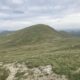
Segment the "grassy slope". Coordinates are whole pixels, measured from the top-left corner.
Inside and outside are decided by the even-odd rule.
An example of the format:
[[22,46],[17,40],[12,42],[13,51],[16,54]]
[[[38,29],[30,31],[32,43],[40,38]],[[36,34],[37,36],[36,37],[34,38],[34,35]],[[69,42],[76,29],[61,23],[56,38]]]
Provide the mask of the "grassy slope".
[[37,24],[39,25],[34,25],[30,27],[17,31],[12,35],[11,35],[7,37],[9,39],[5,40],[7,41],[3,43],[7,43],[6,44],[11,46],[12,44],[12,46],[15,45],[13,46],[18,45],[31,44],[35,43],[39,42],[38,43],[46,41],[49,41],[53,39],[60,38],[61,35],[58,35],[61,33],[59,33],[55,30],[51,28],[47,25]]
[[[47,26],[46,26],[42,28],[43,27],[39,27],[43,25],[39,25],[37,29],[35,26],[27,28],[27,32],[26,29],[21,30],[15,33],[12,37],[10,36],[6,39],[8,40],[10,39],[14,41],[12,42],[16,42],[17,45],[21,45],[19,46],[14,46],[13,48],[11,44],[10,46],[9,44],[9,47],[2,48],[0,50],[0,62],[12,62],[16,61],[20,62],[24,62],[30,67],[36,67],[42,65],[46,65],[50,64],[53,65],[53,70],[58,74],[62,74],[60,75],[64,74],[68,76],[70,80],[80,80],[80,72],[74,73],[74,72],[80,68],[80,39],[70,38],[65,38],[61,37],[61,35],[54,30],[50,28]],[[35,37],[37,39],[39,43],[36,43]],[[31,36],[29,35],[33,36],[27,38],[27,36]],[[22,45],[23,44],[21,43],[26,44],[28,45]],[[29,39],[28,41],[28,38],[32,40],[31,41]],[[32,41],[33,40],[34,40],[34,44]],[[5,42],[4,40],[3,43]],[[8,48],[10,47],[11,46],[11,48]],[[24,33],[24,37],[23,35]],[[48,41],[45,41],[46,40]],[[23,42],[24,40],[24,43]]]

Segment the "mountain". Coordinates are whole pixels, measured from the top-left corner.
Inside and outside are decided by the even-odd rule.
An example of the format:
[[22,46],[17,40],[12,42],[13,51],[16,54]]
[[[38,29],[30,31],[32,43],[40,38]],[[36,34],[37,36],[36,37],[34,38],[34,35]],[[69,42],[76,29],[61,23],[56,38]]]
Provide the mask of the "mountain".
[[13,45],[11,46],[15,45],[19,45],[30,44],[43,42],[48,41],[50,42],[51,41],[62,38],[62,35],[59,33],[61,32],[59,32],[47,25],[41,24],[36,24],[38,25],[33,25],[31,26],[17,31],[11,35],[6,37],[7,39],[5,43],[8,45]]
[[1,37],[0,38],[0,80],[35,80],[54,80],[80,80],[80,38],[74,37],[74,38],[67,35],[70,35],[65,32],[66,31],[57,31],[49,26],[48,25],[40,24],[36,24],[38,25],[33,25],[29,27],[19,30],[9,34],[10,35],[5,35]]
[[80,30],[77,30],[73,31],[69,31],[69,33],[76,37],[80,37]]
[[5,36],[10,34],[14,32],[15,31],[10,31],[4,30],[6,31],[1,31],[0,34],[0,36]]
[[74,29],[76,30],[72,29],[68,29],[66,30],[62,30],[65,32],[75,37],[80,37],[80,29]]

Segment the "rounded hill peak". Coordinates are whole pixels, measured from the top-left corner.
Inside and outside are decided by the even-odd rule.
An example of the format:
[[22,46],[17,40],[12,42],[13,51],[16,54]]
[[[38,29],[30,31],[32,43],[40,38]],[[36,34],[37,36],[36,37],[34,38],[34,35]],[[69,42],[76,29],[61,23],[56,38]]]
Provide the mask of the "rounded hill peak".
[[18,45],[23,44],[29,44],[36,43],[40,42],[38,43],[48,41],[58,38],[60,38],[61,37],[59,32],[58,32],[54,29],[47,25],[43,24],[36,24],[38,25],[33,25],[29,27],[25,28],[15,32],[15,34],[11,35],[11,42],[10,43],[14,45],[15,44],[16,45],[20,44]]

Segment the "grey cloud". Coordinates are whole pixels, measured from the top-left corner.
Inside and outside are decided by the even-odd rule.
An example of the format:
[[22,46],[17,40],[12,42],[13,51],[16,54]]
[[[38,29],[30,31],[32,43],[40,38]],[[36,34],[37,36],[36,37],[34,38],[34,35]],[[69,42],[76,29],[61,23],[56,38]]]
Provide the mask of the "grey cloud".
[[27,19],[28,16],[35,16],[35,17],[39,15],[39,16],[42,15],[49,15],[55,17],[56,16],[57,17],[65,15],[68,11],[68,13],[71,12],[69,13],[73,12],[80,11],[80,5],[79,7],[80,3],[80,0],[75,0],[77,1],[73,0],[21,0],[24,2],[21,4],[17,4],[15,3],[17,2],[13,3],[13,0],[0,0],[0,5],[2,6],[6,5],[5,6],[9,8],[7,9],[2,9],[4,8],[1,9],[0,7],[0,13],[2,10],[2,12],[10,14],[14,14],[10,16],[10,17],[14,17],[15,15],[16,13],[16,15],[20,15],[21,13],[21,17],[23,13],[23,18],[25,15]]
[[4,16],[0,15],[0,20],[16,20],[20,19],[18,20],[22,19],[20,20],[26,19],[30,19],[34,20],[36,18],[46,16],[46,17],[49,16],[53,18],[53,19],[58,18],[62,18],[66,15],[78,12],[80,12],[80,0],[0,0],[0,13],[3,14],[1,13],[5,14],[3,15]]

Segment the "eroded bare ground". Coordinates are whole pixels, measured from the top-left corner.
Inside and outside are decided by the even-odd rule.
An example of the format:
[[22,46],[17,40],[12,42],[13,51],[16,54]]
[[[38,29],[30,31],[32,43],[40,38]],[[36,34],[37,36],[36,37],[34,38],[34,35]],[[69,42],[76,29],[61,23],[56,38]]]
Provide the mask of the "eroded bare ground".
[[58,75],[53,72],[52,67],[51,65],[44,66],[40,66],[36,68],[28,68],[25,63],[20,63],[22,64],[18,63],[12,63],[6,64],[0,63],[0,67],[2,71],[3,70],[5,71],[1,74],[0,72],[0,80],[69,80],[63,75]]

